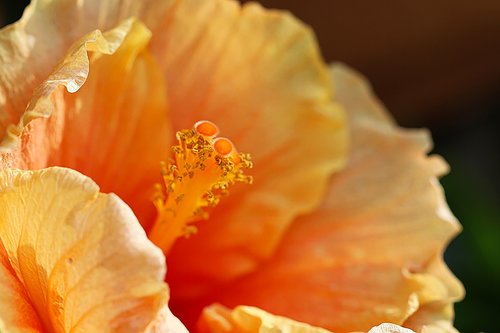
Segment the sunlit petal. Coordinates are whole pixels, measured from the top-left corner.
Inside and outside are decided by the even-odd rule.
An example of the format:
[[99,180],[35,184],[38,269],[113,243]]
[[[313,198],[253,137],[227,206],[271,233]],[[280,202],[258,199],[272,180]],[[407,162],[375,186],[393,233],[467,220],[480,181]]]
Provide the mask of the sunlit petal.
[[218,304],[214,304],[205,308],[198,324],[200,333],[267,333],[278,332],[301,333],[328,333],[328,331],[319,327],[315,327],[307,324],[295,321],[288,318],[273,315],[255,307],[243,306],[239,306],[232,310]]
[[[322,63],[311,32],[288,15],[276,12],[266,12],[253,4],[241,10],[235,1],[150,1],[132,2],[87,0],[64,4],[57,1],[33,1],[21,22],[11,29],[25,38],[38,41],[26,50],[27,56],[21,57],[19,63],[27,63],[30,54],[47,54],[46,46],[49,40],[58,40],[50,57],[44,57],[29,65],[38,69],[32,85],[50,73],[54,58],[63,57],[66,48],[83,34],[95,28],[106,30],[132,14],[137,15],[153,32],[152,50],[163,69],[167,84],[168,94],[174,106],[171,113],[180,115],[174,118],[175,129],[180,129],[203,117],[217,121],[223,130],[244,151],[251,152],[259,166],[255,168],[256,185],[253,190],[239,196],[236,192],[213,215],[218,224],[200,231],[199,243],[205,247],[204,253],[216,253],[219,270],[209,270],[201,265],[207,260],[195,256],[202,252],[194,247],[191,256],[195,269],[198,276],[210,274],[215,280],[228,279],[251,269],[260,258],[269,255],[276,245],[283,231],[294,216],[309,210],[317,204],[328,176],[342,164],[345,147],[344,115],[330,103],[329,77]],[[42,168],[45,152],[30,146],[29,141],[21,156],[30,155],[30,160],[42,160],[36,165]],[[142,215],[135,203],[130,201],[125,192],[130,192],[132,185],[124,191],[114,189]],[[202,241],[211,237],[212,229],[219,229],[217,242]],[[225,237],[227,228],[246,237]],[[233,209],[242,199],[249,203],[242,208]],[[276,172],[289,181],[276,182]],[[7,51],[8,59],[14,59],[18,54]],[[194,46],[198,51],[184,56],[186,49],[191,51]],[[255,219],[248,221],[248,215],[259,212]],[[13,71],[9,77],[19,78],[20,73]],[[196,272],[179,272],[181,277]],[[20,89],[24,97],[30,89]],[[254,240],[267,239],[256,246]],[[107,185],[94,178],[107,190]],[[268,36],[273,36],[273,42],[269,43]],[[36,141],[47,139],[41,135]],[[185,16],[198,19],[185,20]]]
[[[448,166],[438,157],[427,157],[431,142],[426,132],[399,130],[361,78],[339,65],[333,71],[339,102],[347,110],[353,144],[347,169],[336,174],[345,164],[348,139],[343,108],[332,102],[331,78],[320,57],[312,32],[288,14],[249,4],[241,8],[236,1],[170,0],[160,1],[34,0],[19,23],[0,31],[0,86],[0,167],[38,168],[54,165],[68,166],[92,177],[106,192],[115,191],[135,210],[147,231],[154,220],[151,199],[152,186],[158,179],[158,162],[166,157],[173,130],[188,128],[197,120],[212,120],[240,149],[253,155],[255,183],[250,190],[235,186],[191,240],[177,240],[177,234],[168,241],[169,259],[177,309],[193,321],[204,306],[216,300],[232,306],[245,303],[340,333],[356,330],[375,332],[409,332],[398,326],[380,322],[396,322],[422,333],[454,332],[452,303],[463,296],[463,288],[441,260],[444,246],[460,227],[446,206],[437,177],[446,172]],[[131,276],[121,269],[140,264],[133,260],[115,268],[126,257],[101,260],[89,250],[116,251],[102,241],[105,233],[122,233],[106,225],[84,237],[72,226],[55,219],[71,209],[75,210],[60,220],[80,221],[84,215],[136,221],[127,206],[113,196],[98,195],[94,184],[73,172],[56,170],[30,174],[4,172],[5,184],[14,181],[24,191],[43,196],[40,188],[31,185],[32,177],[49,184],[42,199],[31,201],[6,189],[0,199],[17,200],[37,213],[32,217],[7,203],[6,217],[25,214],[21,224],[10,225],[0,243],[0,331],[9,325],[35,331],[43,328],[95,330],[98,325],[124,331],[170,332],[186,330],[165,305],[165,291],[157,275],[143,298],[146,312],[136,311],[134,307],[111,305],[121,293],[137,297],[133,289],[115,291],[107,274],[98,286],[105,289],[80,290],[81,268],[91,275],[89,285],[95,286],[93,263],[108,264],[121,273],[118,282]],[[288,330],[311,331],[313,327],[244,306],[231,311],[215,305],[204,312],[210,330],[226,329],[224,321],[245,323],[254,331],[285,326]],[[68,197],[70,204],[54,204],[51,195],[63,201],[59,184],[84,184],[78,189],[93,196]],[[328,187],[328,195],[319,211],[312,214]],[[61,296],[68,283],[78,285],[66,295]],[[48,201],[51,206],[39,214],[40,204]],[[156,274],[162,269],[157,257]],[[42,217],[50,222],[42,229]],[[119,244],[131,246],[120,238]]]
[[9,152],[2,154],[2,165],[34,169],[55,165],[70,167],[92,177],[106,192],[115,191],[142,217],[146,215],[152,220],[151,214],[154,210],[151,200],[153,185],[159,178],[159,161],[167,157],[171,133],[167,119],[166,87],[155,60],[146,49],[151,33],[143,24],[129,19],[116,28],[103,34],[99,31],[94,31],[77,42],[55,71],[36,89],[32,100],[19,125],[11,127],[2,147]]
[[[1,30],[0,35],[0,63],[4,64],[0,67],[0,138],[5,138],[8,126],[18,123],[32,97],[33,92],[41,85],[45,85],[47,78],[68,52],[71,46],[83,36],[97,29],[104,31],[112,29],[124,20],[134,16],[140,17],[147,21],[147,27],[158,25],[159,18],[164,12],[157,0],[128,1],[114,0],[105,1],[95,0],[76,0],[64,1],[42,0],[33,0],[19,21]],[[92,38],[97,38],[97,44],[104,47],[99,52],[110,53],[120,45],[120,41],[126,34],[122,28],[121,33],[112,37],[115,40],[104,43],[94,32],[89,35],[89,42]],[[79,78],[71,82],[67,81],[69,90],[73,91],[82,83],[87,71],[84,65],[87,61],[82,56],[78,65],[83,66],[80,72],[76,73]],[[80,54],[84,54],[84,46],[77,46],[76,50],[81,49]],[[168,1],[163,3],[168,7]]]
[[404,323],[405,326],[412,327],[416,332],[427,333],[458,333],[458,331],[454,328],[452,323],[454,310],[453,309],[453,304],[447,304],[441,301],[442,302],[436,302],[424,305],[418,309],[419,310]]
[[348,113],[352,136],[352,151],[346,169],[333,177],[327,197],[321,209],[317,212],[299,219],[287,233],[276,255],[256,273],[240,281],[226,291],[228,295],[221,299],[228,305],[248,304],[318,326],[327,328],[337,333],[368,329],[381,322],[403,323],[427,304],[448,304],[461,298],[463,294],[463,286],[444,267],[440,259],[445,245],[460,228],[444,202],[442,191],[435,178],[446,171],[446,165],[439,157],[427,156],[431,142],[426,132],[401,130],[393,124],[361,78],[343,66],[332,69],[339,99]]
[[[19,310],[18,316],[0,314],[7,328],[28,325],[35,328],[37,316],[31,316],[34,309],[46,330],[58,332],[138,332],[145,329],[168,300],[168,291],[164,282],[165,266],[163,254],[147,238],[132,212],[117,196],[100,194],[97,185],[89,179],[70,169],[52,168],[34,172],[7,169],[0,172],[0,239],[5,248],[2,261],[1,279],[15,285],[10,292],[0,294],[0,308],[9,307],[14,303],[18,306],[10,308],[12,312]],[[15,299],[9,296],[17,292]],[[2,289],[10,286],[2,284]]]
[[368,333],[413,333],[415,332],[411,330],[406,328],[401,327],[397,325],[385,323],[371,329]]
[[1,241],[0,242],[0,332],[8,332],[12,333],[23,332],[42,332],[42,324],[36,312],[33,308],[23,285],[17,277],[11,266],[7,255]]
[[58,149],[51,154],[47,164],[65,166],[79,171],[95,180],[105,192],[115,192],[133,208],[142,223],[146,225],[154,219],[153,213],[152,194],[154,184],[160,180],[159,163],[170,154],[169,148],[173,133],[167,120],[168,113],[165,83],[156,62],[146,47],[152,33],[140,22],[132,22],[133,26],[116,52],[110,56],[94,53],[90,60],[90,73],[85,83],[78,92],[71,94],[63,91],[59,99],[55,103],[59,113],[63,119],[63,131]]
[[346,149],[345,119],[342,110],[331,102],[332,92],[329,74],[322,61],[312,32],[289,14],[277,11],[266,11],[254,3],[242,7],[236,2],[217,0],[213,1],[179,1],[166,13],[162,32],[153,36],[151,47],[163,69],[167,81],[172,122],[175,128],[188,128],[199,119],[215,121],[223,135],[231,139],[239,150],[251,154],[255,167],[249,172],[255,179],[250,189],[245,186],[231,188],[231,194],[214,209],[207,223],[197,225],[199,232],[188,240],[179,240],[167,258],[172,268],[169,273],[173,296],[189,297],[207,290],[218,283],[230,280],[251,270],[272,253],[293,218],[316,207],[324,191],[329,176],[343,165]]
[[189,333],[185,327],[177,317],[175,317],[167,306],[164,306],[158,313],[157,317],[150,324],[146,329],[144,333]]
[[[278,332],[301,333],[328,333],[329,331],[322,328],[313,326],[284,317],[274,315],[257,308],[246,306],[238,306],[232,310],[218,304],[214,304],[204,309],[198,324],[199,332],[204,333],[267,333]],[[384,323],[370,329],[367,333],[415,333],[411,330],[394,324]],[[355,313],[352,317],[356,317]]]
[[[6,120],[6,125],[22,114],[28,93],[46,78],[55,64],[53,59],[63,58],[67,48],[85,33],[97,28],[105,31],[131,15],[137,16],[153,33],[151,48],[161,67],[167,86],[168,97],[175,130],[189,127],[199,119],[214,120],[242,151],[251,153],[256,163],[254,174],[256,181],[252,191],[233,190],[233,194],[214,212],[212,220],[188,246],[192,263],[181,267],[195,267],[188,271],[173,271],[172,279],[180,282],[178,290],[180,294],[198,293],[188,280],[202,277],[207,282],[203,288],[212,283],[233,278],[250,270],[273,251],[286,227],[296,215],[309,211],[318,204],[330,174],[342,166],[346,145],[346,135],[343,112],[331,103],[330,78],[320,56],[312,32],[287,14],[264,10],[253,4],[241,9],[237,2],[223,0],[207,1],[102,1],[90,0],[65,2],[40,0],[30,4],[20,24],[14,25],[4,37],[10,40],[32,40],[38,41],[33,45],[20,45],[26,49],[24,57],[6,47],[5,59],[31,64],[36,74],[27,86],[16,90],[6,87],[8,95],[24,96],[13,108],[15,116]],[[45,167],[47,147],[33,147],[30,138],[46,130],[33,128],[31,134],[21,133],[22,126],[18,126],[7,139],[14,141],[18,134],[22,135],[21,141],[25,147],[20,155],[29,159],[32,166]],[[135,211],[143,215],[142,206],[130,200],[144,202],[143,198],[130,198],[129,193],[137,188],[133,181],[123,190],[114,188],[120,177],[110,184],[90,173],[106,191],[110,187],[134,207]],[[172,252],[172,261],[185,260],[186,248],[182,244]],[[6,77],[19,79],[21,67],[15,67]],[[131,175],[153,175],[147,167],[140,173],[130,171]],[[54,51],[48,56],[45,47],[54,42]],[[43,54],[41,58],[31,63],[32,54]],[[206,265],[209,256],[218,270]],[[151,137],[151,142],[163,142],[156,137]],[[53,138],[62,138],[64,134],[52,134]],[[287,182],[277,181],[277,174]],[[2,160],[16,159],[3,155]],[[247,205],[234,205],[244,200]],[[57,144],[51,139],[46,145]],[[41,133],[38,142],[45,138]]]
[[[18,144],[18,137],[28,123],[37,118],[48,118],[54,110],[51,94],[57,87],[64,86],[69,92],[76,92],[84,82],[88,74],[89,61],[87,55],[87,51],[97,51],[108,54],[113,53],[123,40],[132,25],[132,21],[128,21],[113,30],[103,34],[98,30],[89,33],[83,37],[68,51],[66,56],[56,65],[51,74],[46,76],[40,85],[34,87],[32,93],[19,94],[19,99],[25,103],[17,102],[15,108],[11,107],[16,98],[3,97],[1,116],[6,119],[2,126],[0,151],[10,151],[16,148]],[[9,84],[15,84],[7,73],[2,73],[1,78]],[[10,29],[2,30],[2,37],[9,38],[9,33],[14,27],[10,27]],[[26,44],[32,39],[25,36],[18,39]],[[1,94],[14,93],[15,89],[9,87]],[[6,53],[6,44],[1,44],[2,54]],[[23,69],[22,73],[26,73],[28,69]],[[17,55],[8,54],[13,58]],[[27,80],[18,80],[23,83]],[[1,68],[9,68],[8,65]],[[14,39],[13,43],[18,40]]]

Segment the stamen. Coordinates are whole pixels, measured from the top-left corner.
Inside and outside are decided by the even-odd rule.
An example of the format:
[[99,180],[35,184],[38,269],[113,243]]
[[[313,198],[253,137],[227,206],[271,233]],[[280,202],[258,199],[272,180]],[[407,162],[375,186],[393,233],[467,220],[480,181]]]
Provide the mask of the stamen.
[[228,194],[228,187],[238,182],[251,184],[252,180],[251,176],[244,175],[243,170],[253,167],[249,154],[238,153],[230,140],[225,138],[215,138],[219,131],[216,125],[208,121],[198,121],[192,129],[179,131],[176,136],[179,143],[172,147],[173,159],[168,163],[161,163],[161,169],[164,185],[156,184],[156,194],[153,200],[158,212],[157,218],[153,227],[148,234],[149,238],[167,254],[176,239],[182,236],[188,237],[198,230],[192,223],[208,218],[210,209],[220,202],[221,197]]

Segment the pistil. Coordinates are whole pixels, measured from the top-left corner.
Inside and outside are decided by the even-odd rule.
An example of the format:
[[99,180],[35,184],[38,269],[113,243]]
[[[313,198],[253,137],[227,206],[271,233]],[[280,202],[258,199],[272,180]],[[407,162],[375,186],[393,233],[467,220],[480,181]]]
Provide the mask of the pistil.
[[163,184],[156,184],[156,194],[153,200],[158,213],[155,223],[148,236],[151,240],[167,254],[176,240],[180,237],[188,237],[197,232],[197,228],[193,224],[198,221],[208,219],[210,210],[218,204],[223,196],[227,195],[229,186],[239,182],[251,184],[252,180],[251,176],[245,175],[243,170],[253,167],[249,154],[238,153],[230,140],[222,137],[217,137],[219,131],[216,125],[208,121],[199,121],[190,129],[177,132],[176,137],[179,143],[172,147],[173,158],[170,162],[161,164],[161,172],[163,179]]

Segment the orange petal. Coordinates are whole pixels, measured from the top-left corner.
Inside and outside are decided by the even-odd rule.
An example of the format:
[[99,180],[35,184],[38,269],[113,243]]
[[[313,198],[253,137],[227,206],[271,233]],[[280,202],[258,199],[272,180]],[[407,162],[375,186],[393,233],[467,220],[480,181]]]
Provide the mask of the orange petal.
[[[32,98],[33,91],[41,85],[46,85],[46,79],[65,56],[72,45],[86,34],[97,29],[104,31],[114,28],[122,21],[133,16],[142,18],[147,21],[147,26],[153,26],[158,25],[159,18],[164,12],[163,7],[169,6],[168,1],[159,4],[157,0],[147,0],[128,2],[113,0],[107,1],[105,5],[98,1],[91,0],[79,1],[33,0],[26,9],[21,19],[17,22],[0,30],[0,63],[4,64],[0,69],[0,140],[4,138],[10,125],[17,124],[25,112],[27,106]],[[76,71],[74,80],[66,80],[69,91],[75,91],[82,84],[87,73],[85,66],[86,60],[82,57],[80,62],[74,62],[82,67],[80,71]],[[120,34],[113,36],[114,40],[106,45],[97,40],[97,44],[108,51],[99,50],[106,53],[114,51],[126,34],[123,30]],[[98,33],[92,33],[93,37],[98,37]],[[54,82],[54,84],[64,84],[64,82]]]
[[453,326],[452,322],[453,316],[453,305],[451,304],[442,305],[436,304],[428,305],[423,306],[411,317],[405,322],[404,326],[412,327],[415,331],[423,333],[459,333]]
[[8,257],[0,240],[0,332],[43,332],[42,324],[35,310],[32,306],[28,296],[22,284],[18,279],[10,264]]
[[461,299],[464,293],[462,285],[450,271],[444,262],[441,256],[437,256],[428,266],[425,272],[418,274],[414,274],[413,278],[415,282],[420,284],[424,288],[420,288],[419,297],[421,301],[421,305],[417,311],[405,321],[404,325],[413,328],[415,331],[425,333],[459,333],[452,325],[454,315],[453,302]]
[[[218,304],[214,304],[204,309],[202,315],[198,323],[200,333],[265,333],[280,332],[303,333],[328,333],[329,331],[322,328],[313,326],[284,317],[274,315],[257,308],[248,306],[238,306],[232,310]],[[414,333],[412,330],[404,328],[394,324],[384,323],[369,330],[369,333]]]
[[173,315],[168,306],[164,306],[159,312],[157,316],[154,321],[150,323],[150,324],[145,331],[145,333],[188,333],[188,331],[179,319]]
[[169,126],[165,84],[156,62],[147,49],[150,33],[141,23],[135,22],[122,44],[112,56],[92,55],[89,76],[80,90],[74,94],[65,93],[56,103],[64,117],[64,128],[57,152],[53,153],[48,161],[49,165],[61,165],[77,170],[89,176],[99,184],[103,191],[116,193],[132,207],[144,225],[153,222],[153,218],[145,219],[148,209],[154,211],[151,199],[154,184],[160,180],[159,163],[168,156],[172,133]]
[[338,100],[347,110],[351,127],[352,151],[346,169],[333,177],[327,197],[321,209],[296,221],[284,238],[275,256],[258,271],[225,290],[225,296],[213,298],[231,306],[242,304],[255,305],[272,312],[329,329],[337,333],[368,329],[382,322],[402,324],[422,306],[435,303],[448,304],[462,297],[464,288],[435,258],[441,258],[445,245],[461,228],[448,209],[436,177],[446,172],[446,165],[438,156],[427,157],[431,142],[426,132],[399,129],[389,118],[362,78],[339,64],[333,68],[333,76],[338,93]]
[[[0,269],[0,280],[9,279],[18,283],[10,289],[11,294],[17,292],[19,302],[8,293],[0,293],[0,309],[16,303],[17,307],[10,308],[14,314],[4,317],[4,311],[0,313],[6,327],[21,328],[29,324],[34,328],[37,318],[29,311],[14,313],[23,310],[21,300],[29,303],[38,314],[45,330],[57,332],[141,332],[154,320],[159,320],[159,312],[168,299],[168,290],[163,280],[166,269],[163,254],[147,238],[132,212],[117,196],[100,194],[97,185],[88,178],[70,169],[50,168],[35,172],[6,169],[0,172],[0,240],[6,249],[2,257],[5,268],[6,255],[12,270]],[[9,287],[2,283],[2,288]]]
[[[226,280],[248,271],[272,252],[293,217],[311,210],[318,204],[329,175],[342,165],[347,144],[343,112],[331,103],[330,78],[321,59],[312,33],[289,15],[278,12],[266,12],[256,5],[248,5],[242,10],[236,2],[220,0],[200,2],[166,0],[162,1],[108,1],[104,4],[89,0],[69,3],[60,1],[32,1],[21,22],[10,28],[4,37],[20,47],[5,47],[4,58],[19,65],[5,75],[8,81],[5,89],[10,96],[19,95],[23,98],[14,112],[19,118],[27,102],[26,95],[43,80],[72,43],[83,34],[97,28],[105,31],[126,17],[137,16],[153,31],[152,51],[160,62],[167,82],[168,96],[173,102],[172,112],[176,130],[191,126],[198,119],[210,119],[221,125],[222,132],[231,138],[240,149],[252,153],[257,166],[254,173],[256,184],[251,192],[234,190],[231,198],[218,208],[213,218],[188,247],[193,249],[189,257],[192,262],[181,267],[195,267],[194,271],[179,271],[177,280],[187,281],[186,275],[205,280]],[[42,167],[47,148],[32,144],[30,138],[46,130],[30,128],[31,134],[22,134],[23,149],[18,155],[39,161],[36,167]],[[144,211],[127,196],[137,186],[133,184],[122,190],[115,190],[142,216]],[[34,77],[14,90],[12,83],[23,79],[20,68],[33,68]],[[172,260],[186,257],[182,245]],[[0,156],[3,164],[12,163],[13,156]],[[150,174],[147,167],[128,174]],[[109,184],[92,174],[106,191]],[[183,291],[194,290],[192,283],[184,283]],[[46,146],[58,145],[51,139],[47,139]],[[207,258],[217,258],[209,268]],[[33,54],[41,56],[32,62]],[[32,46],[28,40],[37,40]],[[16,49],[26,50],[24,55]]]
[[198,324],[200,333],[266,333],[279,332],[302,333],[327,333],[330,331],[292,320],[288,318],[273,315],[255,307],[243,306],[237,306],[233,311],[218,304],[214,304],[204,309]]
[[[92,177],[105,192],[117,192],[141,217],[154,210],[151,200],[152,185],[159,180],[159,162],[167,156],[171,132],[168,125],[167,114],[166,88],[155,61],[146,49],[151,33],[144,25],[129,19],[116,28],[104,33],[95,31],[82,38],[73,48],[59,66],[35,92],[32,100],[19,125],[11,127],[2,147],[11,150],[16,145],[21,132],[21,145],[17,150],[2,154],[3,165],[34,169],[55,165],[69,167]],[[64,84],[68,91],[62,89]]]
[[[18,146],[18,137],[27,124],[33,120],[41,117],[46,118],[50,116],[54,110],[53,102],[50,94],[60,86],[64,86],[70,92],[76,92],[87,79],[89,63],[87,56],[87,51],[96,51],[107,54],[113,53],[123,40],[132,26],[132,21],[126,22],[115,29],[103,34],[98,30],[88,33],[70,48],[65,57],[52,59],[52,72],[48,72],[43,81],[24,92],[22,87],[36,80],[31,77],[25,77],[29,69],[22,67],[24,61],[29,62],[29,68],[33,67],[33,76],[43,69],[37,67],[39,59],[31,62],[23,58],[22,54],[10,53],[11,49],[18,51],[29,52],[29,45],[33,43],[33,37],[16,29],[22,22],[1,31],[2,40],[5,39],[17,47],[8,47],[5,42],[0,45],[1,53],[8,63],[12,63],[14,66],[3,66],[0,77],[3,85],[8,87],[2,87],[1,103],[0,152],[11,151]],[[29,53],[30,56],[36,58],[34,54]],[[47,55],[41,55],[42,59]],[[17,67],[21,67],[22,71]]]
[[385,323],[373,328],[367,333],[413,333],[415,332],[411,330],[397,325],[386,323]]
[[214,210],[206,223],[200,223],[197,235],[186,240],[179,240],[167,256],[172,268],[169,274],[173,286],[173,297],[189,297],[197,295],[219,283],[233,279],[254,269],[258,263],[271,255],[289,224],[296,216],[312,210],[318,205],[330,175],[342,167],[345,157],[347,136],[343,111],[331,102],[332,90],[328,70],[322,61],[312,31],[286,12],[267,11],[255,4],[246,5],[242,8],[235,2],[219,0],[211,1],[184,1],[180,0],[165,15],[161,33],[153,35],[151,46],[163,69],[168,87],[169,103],[174,129],[189,128],[198,120],[207,119],[217,124],[222,135],[231,139],[239,150],[251,154],[255,166],[249,173],[255,178],[252,187],[235,186]]

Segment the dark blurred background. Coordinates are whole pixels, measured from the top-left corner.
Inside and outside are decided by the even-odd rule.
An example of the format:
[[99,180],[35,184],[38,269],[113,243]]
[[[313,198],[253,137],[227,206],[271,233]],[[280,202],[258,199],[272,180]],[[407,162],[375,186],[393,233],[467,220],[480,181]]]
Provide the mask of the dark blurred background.
[[[264,7],[288,9],[315,29],[325,61],[342,61],[357,69],[368,77],[378,95],[401,125],[408,127],[427,127],[432,131],[435,143],[434,152],[444,156],[452,167],[451,173],[442,179],[451,209],[463,224],[464,231],[450,246],[446,254],[447,263],[466,286],[467,294],[464,301],[456,305],[456,327],[462,332],[500,332],[500,163],[499,159],[500,125],[500,0],[459,1],[455,0],[388,0],[370,1],[353,0],[345,1],[261,0]],[[0,0],[0,26],[18,20],[29,0]]]

